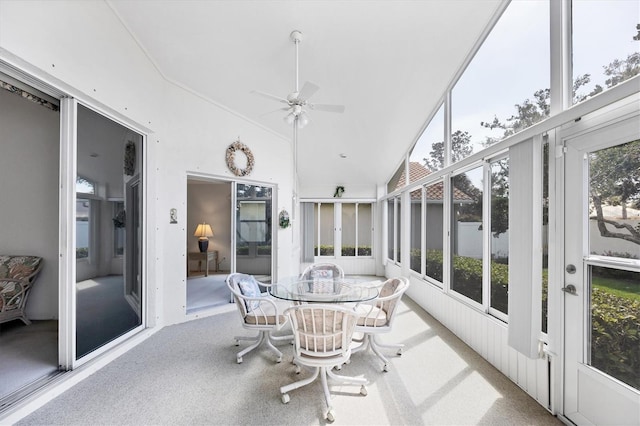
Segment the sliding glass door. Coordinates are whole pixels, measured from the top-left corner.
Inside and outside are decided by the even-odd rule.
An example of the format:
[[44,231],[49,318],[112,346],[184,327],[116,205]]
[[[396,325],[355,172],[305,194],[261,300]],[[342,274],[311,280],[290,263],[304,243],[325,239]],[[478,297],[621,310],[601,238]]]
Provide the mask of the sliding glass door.
[[260,281],[270,282],[272,273],[272,254],[273,240],[272,226],[274,214],[273,209],[273,191],[271,187],[235,183],[235,203],[233,207],[235,219],[235,271],[255,275]]
[[80,359],[117,339],[142,326],[143,299],[142,254],[142,217],[143,136],[82,105],[77,105],[77,137],[75,193],[76,200],[75,223],[75,345],[75,360]]

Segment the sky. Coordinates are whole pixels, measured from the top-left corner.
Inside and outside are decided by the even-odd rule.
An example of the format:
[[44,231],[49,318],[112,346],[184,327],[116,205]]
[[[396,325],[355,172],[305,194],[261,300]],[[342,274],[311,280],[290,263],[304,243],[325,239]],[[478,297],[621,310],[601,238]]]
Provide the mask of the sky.
[[[481,148],[479,144],[486,136],[499,137],[503,134],[500,130],[491,131],[482,127],[479,122],[492,120],[495,115],[502,121],[516,113],[515,104],[520,104],[526,99],[532,99],[535,91],[549,87],[549,3],[545,0],[513,0],[454,88],[452,94],[452,130],[463,130],[471,133],[475,153]],[[573,13],[573,76],[590,73],[593,81],[583,90],[587,92],[597,83],[604,85],[603,67],[615,59],[625,59],[629,54],[640,50],[640,42],[631,39],[637,33],[636,26],[640,21],[640,0],[574,0]],[[428,156],[433,142],[442,141],[444,131],[443,116],[441,112],[436,115],[419,140],[410,161],[419,161]]]

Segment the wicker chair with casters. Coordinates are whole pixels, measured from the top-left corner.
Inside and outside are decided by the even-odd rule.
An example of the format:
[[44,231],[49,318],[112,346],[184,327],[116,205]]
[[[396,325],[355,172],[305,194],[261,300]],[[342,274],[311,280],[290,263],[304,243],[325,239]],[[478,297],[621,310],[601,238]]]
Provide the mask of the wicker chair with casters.
[[380,348],[396,348],[398,356],[402,354],[403,344],[382,344],[377,339],[378,334],[391,332],[396,310],[403,293],[409,288],[409,279],[402,277],[387,279],[382,286],[378,297],[374,300],[360,303],[356,308],[356,310],[360,316],[355,329],[356,333],[363,333],[362,344],[352,349],[352,354],[370,348],[384,362],[383,371],[385,372],[389,371],[389,361],[382,353]]
[[[253,276],[240,273],[231,273],[226,280],[241,317],[242,325],[245,329],[259,331],[257,336],[234,336],[236,347],[242,341],[253,341],[253,344],[237,353],[237,363],[242,363],[244,355],[266,342],[267,347],[276,354],[278,363],[282,361],[282,353],[274,346],[273,341],[293,340],[293,336],[273,336],[272,332],[280,330],[287,322],[287,318],[283,313],[284,309],[267,294],[261,292],[258,283]],[[267,287],[270,285],[261,283],[260,285]]]
[[290,400],[288,392],[311,383],[320,376],[327,408],[325,414],[326,419],[332,423],[335,419],[335,413],[331,403],[331,397],[328,385],[328,378],[342,383],[360,385],[360,395],[368,395],[365,385],[369,382],[363,378],[348,377],[335,374],[332,370],[334,366],[343,364],[350,358],[352,337],[358,317],[354,310],[337,304],[304,304],[292,306],[285,311],[291,321],[294,337],[294,356],[293,361],[296,366],[296,372],[300,373],[300,365],[313,369],[312,376],[280,388],[283,403],[287,404]]

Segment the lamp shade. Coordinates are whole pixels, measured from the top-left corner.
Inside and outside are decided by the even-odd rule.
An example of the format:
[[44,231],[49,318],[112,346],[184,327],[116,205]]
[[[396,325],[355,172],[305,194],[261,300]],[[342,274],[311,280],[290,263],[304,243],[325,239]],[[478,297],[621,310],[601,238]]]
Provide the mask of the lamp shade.
[[211,226],[205,223],[199,224],[198,225],[194,233],[194,236],[198,237],[198,244],[200,252],[207,252],[208,248],[209,242],[208,238],[213,236],[213,232]]
[[198,224],[198,225],[194,233],[194,236],[202,238],[206,238],[211,237],[213,236],[213,232],[211,227],[209,224],[203,223],[202,224]]

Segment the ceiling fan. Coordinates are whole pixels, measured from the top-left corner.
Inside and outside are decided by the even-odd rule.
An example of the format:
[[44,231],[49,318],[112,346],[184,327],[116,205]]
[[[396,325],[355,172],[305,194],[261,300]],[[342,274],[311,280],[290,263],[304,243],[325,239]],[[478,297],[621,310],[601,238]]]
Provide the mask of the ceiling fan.
[[250,92],[288,105],[280,110],[288,112],[284,118],[285,122],[298,128],[303,128],[310,120],[306,109],[321,111],[342,113],[346,108],[342,105],[316,104],[309,102],[309,98],[319,90],[318,86],[310,82],[305,82],[301,89],[299,89],[299,71],[298,46],[302,39],[302,32],[295,30],[290,33],[290,39],[295,43],[295,90],[289,94],[284,98],[267,93],[255,90]]

